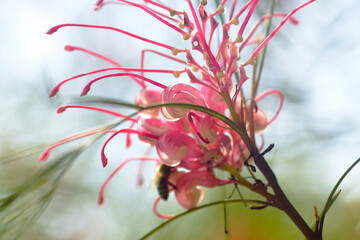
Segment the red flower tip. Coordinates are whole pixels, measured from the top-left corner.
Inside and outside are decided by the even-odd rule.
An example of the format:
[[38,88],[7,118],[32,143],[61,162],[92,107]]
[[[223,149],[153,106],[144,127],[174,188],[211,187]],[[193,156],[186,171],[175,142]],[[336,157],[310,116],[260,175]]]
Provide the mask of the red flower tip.
[[185,34],[183,34],[183,40],[185,40],[185,41],[189,39],[190,37],[191,36],[187,33]]
[[132,144],[131,140],[129,137],[126,141],[126,149],[130,148]]
[[54,87],[56,88],[52,89],[49,95],[49,97],[53,97],[56,96],[57,92],[58,94],[59,88],[58,87]]
[[289,20],[292,24],[297,25],[299,24],[299,21],[296,19],[291,17],[290,19],[289,17]]
[[40,156],[38,160],[41,162],[46,160],[48,158],[49,154],[49,150],[47,150],[43,152]]
[[90,90],[90,87],[85,87],[82,91],[80,96],[86,96]]
[[173,70],[173,75],[175,78],[179,78],[181,73],[183,72],[175,70],[174,72]]
[[102,152],[101,157],[101,161],[104,168],[106,167],[108,160],[107,162],[107,158]]
[[51,35],[56,32],[57,32],[57,31],[59,28],[59,26],[55,26],[51,28],[46,32],[46,34]]
[[176,48],[173,48],[171,49],[172,55],[176,56],[180,51],[180,50]]
[[169,15],[173,17],[174,16],[177,14],[177,11],[172,9],[169,11]]
[[234,18],[230,20],[229,24],[232,24],[236,26],[239,24],[239,19],[238,18]]
[[236,42],[239,43],[241,43],[243,40],[243,36],[242,35],[238,35],[236,38]]
[[206,1],[208,0],[201,0],[200,3],[201,5],[206,6],[208,2]]
[[99,206],[103,204],[104,200],[104,198],[102,194],[100,194],[98,198],[98,204]]
[[66,108],[67,107],[62,106],[58,108],[57,111],[58,114],[65,112]]
[[98,6],[102,4],[103,4],[103,0],[98,0],[95,5]]
[[70,52],[74,50],[74,47],[70,46],[71,45],[66,45],[64,48],[64,50]]

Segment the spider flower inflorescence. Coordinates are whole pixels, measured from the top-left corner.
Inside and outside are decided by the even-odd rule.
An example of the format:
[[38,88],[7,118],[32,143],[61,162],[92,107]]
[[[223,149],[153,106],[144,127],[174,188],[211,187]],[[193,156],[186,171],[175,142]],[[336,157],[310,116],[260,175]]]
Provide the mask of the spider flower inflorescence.
[[[87,95],[93,83],[107,78],[120,77],[129,77],[139,85],[140,91],[134,98],[134,102],[142,111],[134,118],[108,109],[82,105],[65,105],[58,108],[58,113],[64,112],[67,108],[81,108],[101,112],[125,119],[131,123],[129,128],[106,130],[92,130],[78,134],[55,143],[41,155],[40,160],[45,160],[52,149],[67,142],[98,133],[111,134],[104,144],[101,153],[102,165],[106,167],[108,159],[105,155],[105,146],[117,135],[124,132],[127,136],[127,148],[131,145],[130,135],[137,135],[140,140],[156,149],[157,157],[136,157],[125,160],[113,173],[104,184],[99,194],[99,205],[104,201],[104,191],[111,178],[127,163],[134,160],[147,161],[155,161],[160,169],[166,169],[166,175],[162,170],[155,173],[161,184],[158,197],[154,205],[154,211],[158,216],[166,218],[172,217],[157,212],[156,207],[161,198],[167,199],[168,193],[174,191],[177,202],[186,209],[191,209],[200,204],[204,196],[203,186],[209,188],[234,183],[240,184],[247,180],[234,176],[234,172],[239,173],[253,156],[249,144],[239,132],[244,132],[255,148],[260,151],[264,145],[263,131],[277,118],[283,103],[283,95],[279,90],[271,89],[254,96],[246,94],[243,87],[248,78],[247,74],[248,68],[257,63],[259,53],[287,21],[297,25],[297,20],[292,17],[294,13],[315,0],[307,1],[287,14],[273,13],[262,16],[253,26],[248,26],[258,4],[258,0],[250,0],[245,3],[235,0],[230,1],[224,0],[212,9],[205,0],[201,0],[197,9],[192,0],[183,0],[188,11],[175,9],[159,1],[145,0],[139,3],[130,0],[100,1],[96,3],[96,11],[109,4],[119,4],[132,6],[142,10],[158,21],[177,32],[189,47],[180,48],[142,37],[118,28],[106,26],[79,24],[62,24],[51,28],[47,33],[52,34],[64,27],[77,27],[109,30],[118,32],[136,40],[160,47],[163,51],[152,49],[142,50],[140,68],[128,68],[109,58],[84,48],[67,45],[65,51],[80,51],[98,58],[108,63],[109,67],[82,74],[66,79],[53,88],[49,97],[55,96],[62,85],[74,79],[100,73],[104,74],[87,83],[81,92],[81,96]],[[184,67],[175,70],[161,69],[148,69],[144,67],[145,55],[148,51],[158,55],[169,61],[176,62]],[[271,118],[257,103],[269,95],[277,95],[280,102]],[[165,85],[156,80],[145,77],[145,73],[172,74],[175,81],[182,75],[188,81]],[[264,37],[254,37],[256,31],[267,19],[280,18],[280,23],[271,33]],[[214,173],[214,169],[230,172],[231,177],[219,179]],[[218,115],[228,119],[238,127],[238,131],[224,122]],[[247,61],[241,61],[244,55],[248,55]],[[260,135],[257,141],[261,143],[255,143],[255,135]],[[244,52],[245,48],[255,50],[248,52]],[[225,7],[229,7],[229,11],[225,13]],[[213,39],[218,36],[218,42]],[[253,172],[254,166],[250,165]]]

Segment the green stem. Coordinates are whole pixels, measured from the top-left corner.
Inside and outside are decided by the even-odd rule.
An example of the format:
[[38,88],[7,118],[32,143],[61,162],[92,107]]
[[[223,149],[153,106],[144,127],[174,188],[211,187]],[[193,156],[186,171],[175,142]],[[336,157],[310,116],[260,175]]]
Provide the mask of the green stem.
[[282,210],[286,213],[297,226],[308,240],[316,240],[320,239],[314,231],[309,227],[305,221],[290,202],[284,193],[279,185],[275,175],[270,167],[264,158],[259,152],[256,146],[251,140],[246,132],[237,125],[237,124],[227,117],[211,109],[201,106],[192,104],[184,103],[162,103],[164,104],[155,105],[143,108],[144,110],[149,108],[153,108],[165,106],[176,106],[191,109],[197,110],[211,115],[217,118],[222,121],[236,131],[240,136],[244,142],[247,147],[253,155],[255,163],[258,167],[267,180],[269,184],[273,190],[275,194],[274,203]]
[[316,233],[317,231],[321,236],[322,234],[325,217],[326,214],[329,209],[334,201],[335,201],[339,193],[337,194],[335,194],[339,186],[343,180],[352,169],[360,162],[360,158],[358,158],[345,172],[337,182],[336,184],[332,190],[328,198],[323,211],[321,215],[319,227],[319,229],[316,229]]
[[[254,159],[255,163],[263,174],[264,175],[275,194],[275,201],[276,205],[286,213],[302,232],[306,238],[310,240],[314,239],[321,239],[321,236],[312,231],[312,230],[307,224],[298,212],[290,202],[282,190],[273,172],[262,155],[258,151],[256,147],[253,147],[254,144],[247,144],[251,141],[246,141],[243,139],[245,143],[249,149],[254,155]],[[254,99],[259,85],[260,79],[264,64],[267,47],[265,45],[261,58],[258,72],[257,77],[253,77],[253,83],[251,95],[252,99]],[[266,36],[270,34],[271,18],[267,22],[266,32]],[[277,0],[272,0],[269,13],[273,13],[276,1]],[[250,117],[252,120],[252,109],[254,103],[251,101],[251,106]],[[253,129],[251,130],[252,134],[253,134]]]
[[264,201],[254,200],[236,199],[234,200],[225,200],[214,202],[196,207],[177,215],[161,224],[157,227],[153,229],[148,233],[141,238],[141,240],[147,239],[160,230],[169,224],[178,219],[191,213],[210,207],[223,204],[240,203],[251,203],[263,205],[266,205],[273,206],[268,204],[270,203]]

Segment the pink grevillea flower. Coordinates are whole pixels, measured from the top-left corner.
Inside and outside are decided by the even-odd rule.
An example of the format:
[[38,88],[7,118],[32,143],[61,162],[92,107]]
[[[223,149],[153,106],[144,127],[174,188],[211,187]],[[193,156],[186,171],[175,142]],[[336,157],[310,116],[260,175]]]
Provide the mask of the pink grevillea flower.
[[[70,23],[52,27],[47,33],[52,34],[65,27],[89,28],[95,31],[105,30],[120,33],[136,41],[141,41],[158,49],[147,48],[141,51],[139,68],[128,68],[110,58],[84,48],[68,45],[64,49],[69,52],[78,51],[96,58],[110,65],[106,68],[93,70],[64,80],[54,87],[50,94],[52,98],[60,91],[60,87],[84,76],[93,77],[84,87],[80,95],[86,97],[93,85],[109,79],[130,79],[139,85],[139,93],[132,98],[139,107],[160,106],[143,111],[135,118],[107,109],[89,106],[71,105],[59,107],[58,114],[69,108],[85,109],[108,114],[114,117],[127,120],[130,124],[128,128],[107,130],[92,130],[72,136],[56,143],[43,153],[39,160],[45,160],[53,149],[65,143],[97,133],[112,134],[104,143],[101,153],[102,166],[106,166],[108,160],[105,154],[105,148],[120,132],[127,135],[126,147],[131,147],[131,135],[137,135],[140,141],[156,148],[156,158],[146,157],[131,158],[123,162],[106,181],[100,191],[99,204],[103,202],[105,188],[114,175],[127,163],[136,159],[141,160],[140,174],[145,161],[155,161],[167,170],[161,177],[161,190],[167,194],[174,191],[178,203],[187,210],[200,204],[204,196],[203,186],[210,188],[236,182],[232,176],[227,173],[228,179],[218,179],[214,174],[214,170],[227,171],[234,169],[240,173],[243,167],[252,155],[245,142],[238,133],[216,117],[222,115],[229,118],[249,135],[260,152],[264,145],[264,130],[277,118],[283,103],[283,95],[277,90],[268,90],[258,95],[251,93],[253,100],[243,87],[252,72],[248,69],[256,63],[258,54],[287,21],[294,24],[299,23],[292,17],[296,12],[315,0],[307,1],[287,14],[275,13],[262,16],[253,26],[249,26],[259,1],[250,0],[243,4],[234,0],[226,13],[225,8],[228,0],[224,0],[217,6],[207,6],[207,0],[200,1],[200,6],[194,6],[195,1],[185,0],[187,11],[171,7],[172,1],[168,5],[159,1],[145,0],[138,2],[127,0],[104,1],[100,0],[96,2],[95,11],[112,4],[127,5],[139,9],[170,30],[164,34],[176,35],[186,42],[179,47],[135,34],[116,27]],[[167,62],[161,62],[161,68],[149,69],[144,66],[152,54],[182,66],[177,69],[163,69]],[[268,95],[277,95],[280,100],[276,111],[271,118],[259,105]],[[277,17],[281,23],[267,36],[259,38],[255,33],[265,20]],[[178,106],[171,106],[172,103],[194,104],[218,112],[211,116],[202,112]],[[169,82],[161,83],[155,78],[144,77],[147,73],[168,75]],[[162,195],[154,202],[154,213],[167,219],[172,215],[162,215],[156,210]],[[255,50],[245,53],[244,49],[255,44]],[[261,142],[257,144],[255,135],[260,136]],[[181,81],[177,80],[182,75]]]

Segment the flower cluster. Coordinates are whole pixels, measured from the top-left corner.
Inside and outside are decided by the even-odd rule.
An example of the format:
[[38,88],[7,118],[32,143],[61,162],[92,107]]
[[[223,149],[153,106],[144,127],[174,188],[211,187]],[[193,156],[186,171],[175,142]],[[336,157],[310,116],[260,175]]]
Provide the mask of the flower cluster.
[[[157,158],[143,157],[127,159],[114,172],[105,183],[100,192],[99,203],[103,202],[105,188],[112,177],[127,163],[134,160],[157,162],[158,169],[156,173],[159,197],[155,202],[154,208],[156,215],[167,217],[156,212],[156,206],[161,198],[166,200],[170,191],[174,191],[177,202],[186,209],[190,209],[201,203],[204,193],[201,187],[214,187],[232,183],[239,183],[239,178],[219,179],[214,174],[214,169],[231,172],[240,172],[245,164],[255,170],[248,162],[253,157],[248,143],[230,126],[226,124],[217,116],[222,116],[229,119],[250,138],[252,143],[260,152],[264,145],[263,131],[276,119],[282,106],[284,96],[277,90],[271,89],[257,95],[253,83],[251,94],[246,95],[243,86],[248,78],[246,70],[256,63],[259,52],[287,21],[297,25],[297,21],[291,15],[314,0],[306,2],[288,14],[274,13],[262,16],[248,31],[248,24],[258,4],[258,0],[249,0],[246,4],[233,0],[231,4],[224,0],[210,13],[206,0],[202,0],[196,10],[191,0],[186,0],[189,11],[174,9],[158,1],[148,0],[138,3],[129,0],[103,1],[99,0],[96,4],[96,11],[109,4],[123,4],[132,6],[142,10],[181,35],[184,41],[189,41],[189,48],[182,49],[139,36],[121,29],[107,26],[76,24],[61,24],[50,29],[47,34],[51,34],[64,27],[77,27],[103,29],[119,32],[133,38],[164,49],[164,51],[146,49],[142,51],[140,68],[127,68],[111,59],[86,49],[67,45],[65,51],[80,51],[99,58],[112,66],[72,77],[61,82],[51,91],[50,97],[55,96],[62,85],[74,79],[99,73],[114,72],[93,79],[82,89],[81,96],[87,95],[94,83],[103,79],[117,77],[131,77],[141,88],[135,99],[135,104],[142,109],[136,119],[108,109],[78,105],[66,105],[59,108],[58,113],[64,112],[68,108],[83,108],[113,115],[125,119],[131,123],[129,128],[117,130],[91,130],[62,140],[45,151],[40,159],[45,160],[52,149],[64,143],[100,132],[112,134],[103,145],[101,156],[103,167],[107,165],[107,159],[105,155],[105,147],[115,136],[121,133],[127,134],[127,146],[131,145],[130,135],[135,134],[143,142],[156,148]],[[170,61],[174,61],[185,66],[180,70],[154,69],[144,68],[145,55],[149,52],[159,55]],[[187,81],[169,85],[165,85],[153,79],[145,77],[145,73],[173,74],[174,78],[185,74]],[[267,37],[254,37],[254,32],[269,18],[282,18],[280,23]],[[257,104],[268,95],[278,95],[279,101],[276,112],[271,117]],[[246,61],[241,61],[245,48],[255,47]],[[219,35],[220,41],[213,40],[214,33]],[[225,8],[229,4],[230,12],[225,15]],[[235,31],[234,37],[229,35]]]

